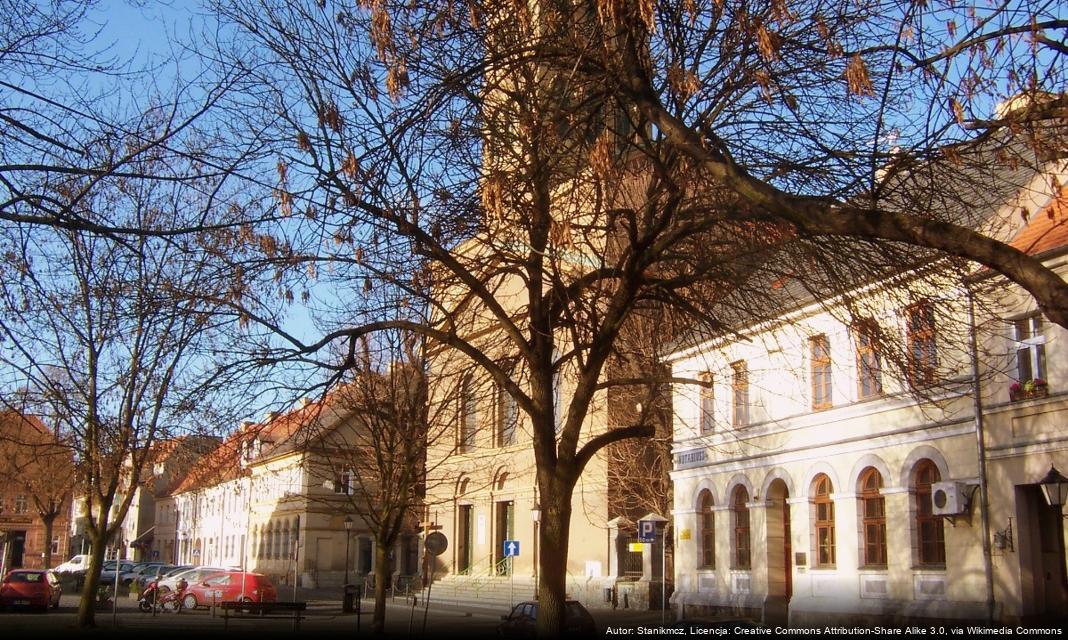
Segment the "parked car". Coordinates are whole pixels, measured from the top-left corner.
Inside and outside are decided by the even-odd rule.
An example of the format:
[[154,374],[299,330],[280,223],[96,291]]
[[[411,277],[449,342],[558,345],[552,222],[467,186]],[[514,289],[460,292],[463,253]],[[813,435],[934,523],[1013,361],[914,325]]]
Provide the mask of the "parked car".
[[[134,580],[138,587],[143,589],[151,582],[159,579],[165,576],[174,570],[179,568],[174,565],[166,564],[153,565],[140,573]],[[182,567],[183,570],[192,567]]]
[[225,570],[206,575],[196,581],[188,579],[189,583],[182,601],[183,609],[193,610],[198,606],[209,606],[213,601],[273,602],[277,600],[277,590],[269,578],[263,574],[244,572],[237,570]]
[[[498,633],[501,637],[520,638],[532,638],[536,636],[536,624],[538,608],[538,602],[529,601],[517,604],[508,615],[501,616],[501,622],[498,627]],[[593,637],[597,634],[595,621],[589,612],[580,602],[572,600],[566,600],[564,604],[564,614],[560,636]]]
[[83,573],[87,570],[90,556],[87,554],[78,554],[54,568],[53,571],[60,573]]
[[124,562],[108,561],[103,566],[100,575],[100,585],[114,585],[117,570],[120,575],[120,581],[122,574],[130,572],[134,567],[134,563],[123,561]]
[[174,572],[170,575],[161,579],[158,584],[161,593],[163,593],[174,590],[179,579],[184,579],[189,585],[202,583],[207,576],[227,571],[225,567],[193,567],[180,572]]
[[0,607],[38,607],[45,610],[49,607],[58,608],[62,591],[58,578],[52,571],[23,569],[9,571],[0,584]]
[[155,562],[153,563],[141,563],[135,564],[131,571],[120,574],[120,583],[126,585],[131,585],[135,583],[139,583],[140,578],[145,575],[155,575],[156,569],[162,566],[162,563]]

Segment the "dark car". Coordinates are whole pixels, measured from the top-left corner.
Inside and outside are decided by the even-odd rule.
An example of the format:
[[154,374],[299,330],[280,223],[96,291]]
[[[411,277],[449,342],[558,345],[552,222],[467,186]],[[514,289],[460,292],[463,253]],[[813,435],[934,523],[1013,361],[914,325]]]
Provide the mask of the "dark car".
[[[498,633],[501,637],[516,638],[531,638],[536,636],[536,623],[539,603],[531,601],[516,604],[510,614],[501,617],[501,622],[498,628]],[[596,625],[590,613],[581,603],[573,600],[567,600],[564,604],[564,614],[560,636],[592,637],[596,635]]]
[[0,607],[37,607],[45,610],[49,607],[58,608],[60,597],[62,593],[58,578],[53,572],[42,570],[22,570],[11,570],[0,584]]

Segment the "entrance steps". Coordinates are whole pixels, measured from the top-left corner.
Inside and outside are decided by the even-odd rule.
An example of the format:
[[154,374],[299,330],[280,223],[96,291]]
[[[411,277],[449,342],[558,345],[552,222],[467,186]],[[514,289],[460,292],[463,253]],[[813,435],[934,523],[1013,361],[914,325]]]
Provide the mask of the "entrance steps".
[[[459,575],[449,575],[434,582],[429,595],[431,604],[446,604],[473,611],[507,614],[514,603],[532,600],[534,595],[534,579],[530,576],[482,576],[474,577]],[[420,595],[420,600],[424,602],[428,591],[424,589]]]

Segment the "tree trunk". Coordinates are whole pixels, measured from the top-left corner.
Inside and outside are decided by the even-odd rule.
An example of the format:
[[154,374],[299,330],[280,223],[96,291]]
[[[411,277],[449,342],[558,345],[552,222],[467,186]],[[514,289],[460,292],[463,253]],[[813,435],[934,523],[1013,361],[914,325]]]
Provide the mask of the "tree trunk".
[[375,578],[375,599],[373,615],[371,623],[371,630],[374,635],[384,635],[386,596],[390,579],[389,562],[389,547],[376,539],[375,546],[374,574]]
[[47,515],[40,515],[44,528],[44,550],[43,569],[50,569],[52,566],[52,541],[54,522],[58,515],[57,511]]
[[95,627],[96,597],[100,579],[100,574],[106,551],[106,535],[97,535],[91,542],[89,563],[86,572],[78,611],[77,626],[83,629]]
[[556,638],[561,633],[566,593],[567,564],[572,498],[574,483],[554,478],[552,491],[542,490],[542,517],[539,532],[539,573],[537,635],[543,638]]

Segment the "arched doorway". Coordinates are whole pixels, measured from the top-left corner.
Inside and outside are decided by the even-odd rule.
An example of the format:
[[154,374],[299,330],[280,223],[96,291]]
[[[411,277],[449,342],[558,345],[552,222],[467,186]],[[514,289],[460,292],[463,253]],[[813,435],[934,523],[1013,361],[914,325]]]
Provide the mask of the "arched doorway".
[[792,551],[791,547],[789,491],[784,481],[776,478],[770,485],[766,494],[766,541],[767,591],[764,620],[766,624],[785,624],[788,620],[788,607],[792,592]]

